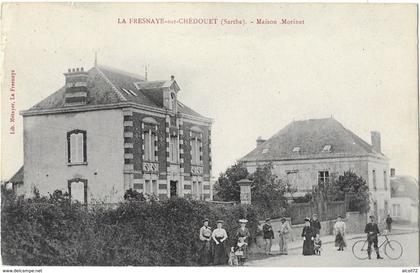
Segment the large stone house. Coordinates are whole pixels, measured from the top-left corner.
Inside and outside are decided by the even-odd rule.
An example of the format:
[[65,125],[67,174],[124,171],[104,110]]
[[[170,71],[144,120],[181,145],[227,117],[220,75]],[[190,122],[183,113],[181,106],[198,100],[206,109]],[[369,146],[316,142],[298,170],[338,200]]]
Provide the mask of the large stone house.
[[180,89],[173,76],[163,81],[148,81],[144,77],[103,66],[96,65],[86,72],[83,68],[71,69],[64,73],[65,82],[64,86],[28,110],[22,111],[24,127],[24,182],[18,192],[30,196],[36,187],[41,194],[51,193],[56,189],[68,191],[73,199],[88,203],[97,201],[113,203],[121,200],[126,190],[131,189],[150,194],[154,194],[160,199],[176,196],[190,196],[200,199],[210,199],[211,153],[211,128],[212,120],[199,114],[177,100]]
[[254,172],[258,166],[270,162],[272,163],[274,174],[288,181],[298,191],[297,195],[312,191],[314,185],[332,178],[350,170],[367,180],[371,196],[371,213],[383,218],[388,213],[390,204],[390,192],[388,168],[389,160],[381,151],[381,140],[379,132],[371,132],[372,144],[369,144],[353,133],[333,118],[315,119],[297,121],[293,121],[267,140],[257,139],[257,147],[240,160],[247,168],[250,173]]

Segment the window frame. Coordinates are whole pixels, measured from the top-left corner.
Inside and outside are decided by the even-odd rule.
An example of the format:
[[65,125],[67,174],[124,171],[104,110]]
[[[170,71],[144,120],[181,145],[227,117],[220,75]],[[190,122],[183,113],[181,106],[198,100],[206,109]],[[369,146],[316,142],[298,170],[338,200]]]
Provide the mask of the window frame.
[[318,186],[322,180],[323,183],[327,182],[327,184],[330,180],[330,172],[327,170],[321,170],[323,171],[318,171]]
[[[143,150],[144,157],[144,161],[149,162],[157,162],[156,157],[155,151],[156,149],[156,145],[155,140],[156,136],[156,132],[150,129],[148,129],[143,131],[144,139],[143,137],[144,145],[144,152]],[[147,136],[149,138],[147,142],[146,140]],[[147,150],[149,154],[146,153]]]
[[[67,161],[68,165],[80,165],[87,164],[87,130],[75,129],[74,130],[68,131],[67,134]],[[82,140],[82,161],[74,162],[72,162],[72,153],[71,136],[74,135],[78,135],[76,134],[81,134],[83,135]],[[76,149],[79,147],[75,147]]]
[[88,187],[88,180],[86,179],[78,178],[68,179],[68,191],[70,198],[71,201],[72,199],[71,188],[71,184],[73,183],[77,183],[82,182],[84,185],[84,205],[87,205],[87,201],[88,193],[87,195]]

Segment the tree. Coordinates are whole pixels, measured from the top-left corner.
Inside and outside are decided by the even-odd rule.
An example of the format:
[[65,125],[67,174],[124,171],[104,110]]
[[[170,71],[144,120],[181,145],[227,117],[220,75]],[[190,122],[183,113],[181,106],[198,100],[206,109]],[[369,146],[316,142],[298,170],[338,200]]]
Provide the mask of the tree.
[[359,176],[351,171],[347,171],[343,173],[345,174],[339,176],[337,180],[336,178],[333,183],[333,200],[345,200],[346,195],[351,197],[349,204],[349,209],[352,211],[358,211],[362,213],[368,212],[370,208],[369,203],[369,189],[365,179]]
[[229,168],[225,172],[220,174],[217,184],[215,185],[216,199],[223,201],[240,201],[240,188],[237,182],[241,179],[247,178],[252,181],[251,188],[251,194],[252,204],[257,210],[260,217],[274,217],[283,216],[287,202],[284,194],[288,187],[286,182],[272,174],[272,165],[268,164],[257,168],[257,170],[252,174],[248,174],[247,170],[242,163],[237,163]]
[[226,201],[240,201],[240,188],[237,182],[241,179],[247,178],[249,174],[245,166],[241,163],[237,163],[230,167],[223,173],[221,173],[215,186],[214,185],[216,194],[215,196],[217,200]]
[[276,217],[283,216],[287,205],[287,200],[284,195],[288,188],[287,182],[278,178],[277,176],[272,173],[272,164],[268,164],[258,168],[252,175],[248,178],[253,182],[251,192],[252,204],[256,206],[261,215],[265,217]]

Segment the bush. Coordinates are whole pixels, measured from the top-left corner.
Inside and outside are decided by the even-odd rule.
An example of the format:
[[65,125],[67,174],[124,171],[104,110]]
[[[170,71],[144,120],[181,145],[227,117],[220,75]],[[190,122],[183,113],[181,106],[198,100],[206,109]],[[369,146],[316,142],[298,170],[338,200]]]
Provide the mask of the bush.
[[[228,244],[234,243],[234,233],[238,227],[237,219],[247,217],[251,234],[256,234],[258,224],[256,215],[252,207],[239,205],[232,206],[216,205],[206,202],[175,198],[160,202],[154,200],[148,201],[140,196],[126,195],[129,201],[121,203],[114,209],[95,206],[88,208],[78,203],[71,203],[67,194],[58,191],[48,197],[36,197],[29,199],[11,197],[2,203],[1,222],[2,253],[3,263],[10,265],[44,266],[95,265],[107,266],[138,265],[197,265],[199,249],[198,233],[204,217],[208,217],[213,228],[218,218],[224,220],[229,239]],[[8,193],[2,191],[2,196]]]

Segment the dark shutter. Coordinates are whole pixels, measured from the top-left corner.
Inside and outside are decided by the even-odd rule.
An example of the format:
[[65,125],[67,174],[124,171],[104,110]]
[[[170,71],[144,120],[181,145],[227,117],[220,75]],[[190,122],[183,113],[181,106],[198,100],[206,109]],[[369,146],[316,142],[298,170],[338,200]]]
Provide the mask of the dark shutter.
[[68,163],[70,163],[71,157],[71,153],[70,140],[71,132],[67,132],[67,142],[68,158]]
[[87,162],[87,148],[86,150],[87,146],[87,132],[85,131],[83,131],[83,161],[86,162]]

